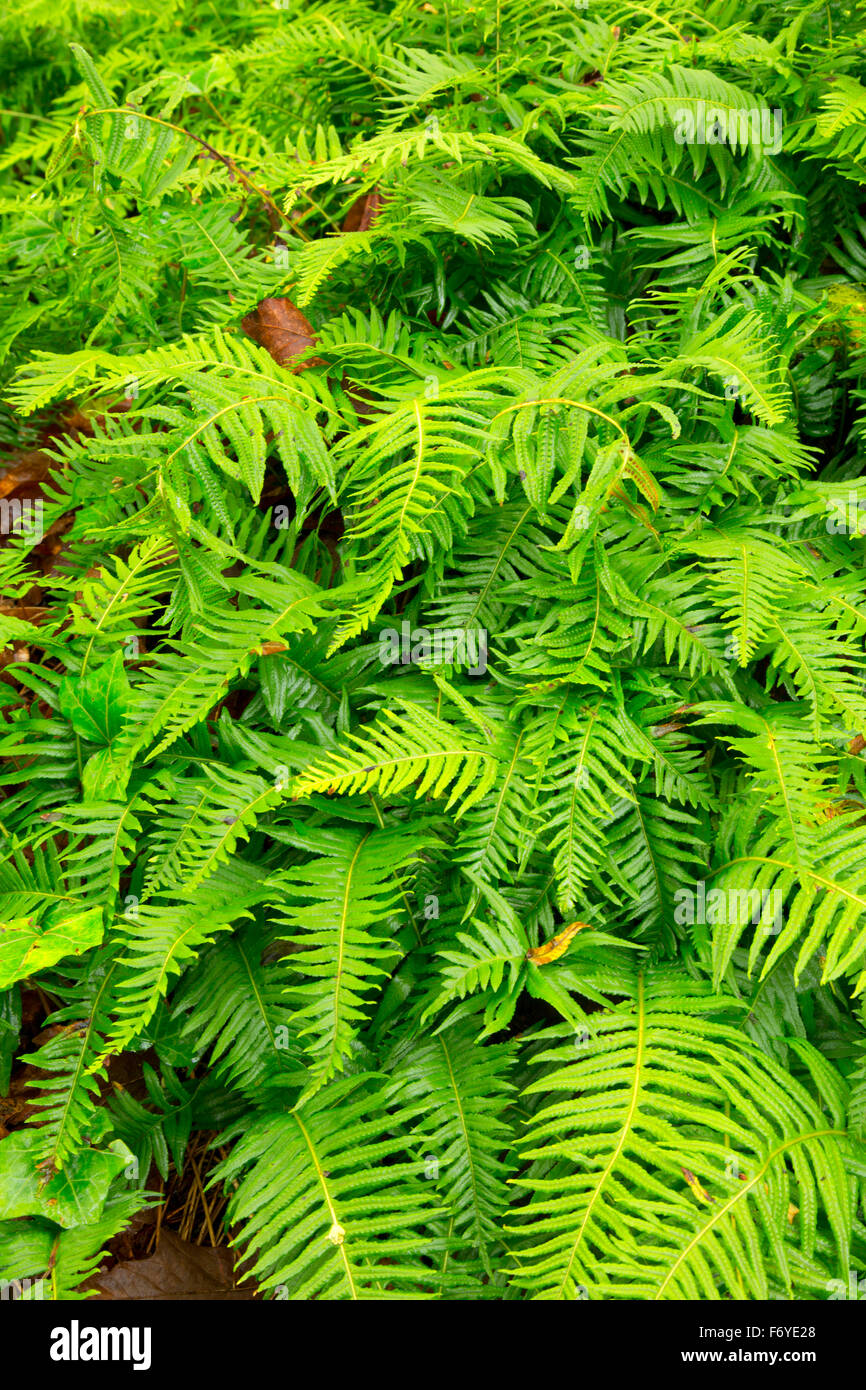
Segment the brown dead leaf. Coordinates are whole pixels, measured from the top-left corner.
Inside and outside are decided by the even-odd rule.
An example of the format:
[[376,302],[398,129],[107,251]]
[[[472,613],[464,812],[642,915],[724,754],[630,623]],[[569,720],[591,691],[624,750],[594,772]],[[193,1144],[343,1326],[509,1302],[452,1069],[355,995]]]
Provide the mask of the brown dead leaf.
[[714,1204],[716,1199],[710,1195],[697,1178],[691,1171],[683,1167],[681,1170],[687,1184],[699,1201],[705,1204]]
[[169,1229],[163,1228],[156,1253],[147,1259],[122,1261],[104,1273],[98,1272],[81,1286],[83,1290],[96,1290],[96,1301],[122,1300],[153,1301],[251,1300],[254,1296],[254,1286],[248,1283],[239,1285],[236,1281],[233,1256],[226,1246],[214,1248],[195,1245],[182,1239]]
[[342,224],[341,231],[345,233],[358,231],[363,232],[369,230],[375,222],[383,205],[383,199],[377,187],[356,199],[349,209]]
[[574,922],[565,927],[561,932],[526,953],[526,958],[536,965],[541,966],[549,963],[558,958],[565,953],[571,941],[581,930],[589,928],[590,924],[582,922]]
[[36,1082],[43,1082],[51,1075],[28,1064],[24,1064],[16,1068],[12,1078],[7,1096],[0,1099],[0,1122],[9,1130],[44,1123],[33,1088]]
[[[263,299],[254,310],[242,319],[241,326],[246,333],[267,350],[279,365],[286,366],[305,349],[314,345],[316,340],[312,326],[306,318],[287,297]],[[297,370],[320,364],[320,359],[311,359],[301,365]]]
[[45,607],[34,605],[17,605],[9,601],[0,599],[0,617],[13,617],[36,625],[45,615],[48,611]]
[[0,1138],[5,1137],[13,1130],[24,1126],[33,1117],[34,1111],[21,1094],[20,1089],[14,1094],[10,1088],[10,1094],[0,1099]]
[[[62,464],[40,449],[32,449],[0,457],[0,468],[6,467],[0,479],[0,499],[13,498],[22,505],[22,510],[32,504],[38,508],[45,504],[44,484],[50,479],[52,472],[62,468]],[[72,526],[74,518],[73,512],[56,519],[30,548],[28,564],[35,572],[44,575],[54,572],[58,561],[62,557],[63,545],[62,537]],[[12,531],[0,536],[0,546],[8,544]]]
[[841,797],[838,801],[818,803],[817,808],[823,820],[828,821],[854,811],[862,811],[862,806],[860,802],[852,798]]
[[376,404],[377,398],[369,391],[363,387],[351,382],[345,373],[340,383],[355,411],[360,421],[365,422],[377,414],[382,413],[382,407]]
[[848,745],[848,752],[855,755],[859,754],[866,746],[866,738],[861,734],[856,734]]
[[253,652],[261,656],[268,656],[284,652],[289,649],[289,645],[285,642],[274,640],[264,642],[259,646],[252,649]]
[[40,450],[29,450],[10,460],[10,463],[0,480],[0,498],[6,497],[21,488],[39,484],[47,478],[53,465],[52,461],[47,454]]

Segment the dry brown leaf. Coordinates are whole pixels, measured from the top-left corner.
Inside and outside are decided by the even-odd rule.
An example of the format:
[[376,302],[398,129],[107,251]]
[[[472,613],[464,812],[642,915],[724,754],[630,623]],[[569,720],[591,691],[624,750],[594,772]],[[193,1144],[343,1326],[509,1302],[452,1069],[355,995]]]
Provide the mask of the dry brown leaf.
[[95,1290],[97,1301],[120,1300],[155,1301],[248,1300],[254,1298],[254,1287],[249,1284],[238,1286],[235,1275],[233,1256],[226,1246],[214,1248],[195,1245],[182,1239],[169,1229],[163,1228],[156,1253],[147,1259],[122,1261],[104,1273],[97,1273],[81,1286],[85,1290]]
[[11,460],[0,481],[0,498],[7,497],[19,488],[41,483],[47,478],[53,465],[52,461],[47,454],[40,450],[29,450]]
[[[316,340],[312,326],[306,318],[287,297],[263,299],[254,310],[243,318],[241,325],[245,332],[268,351],[279,365],[287,366],[304,350],[314,345]],[[319,363],[319,359],[310,359],[295,370],[301,370]]]
[[342,224],[341,231],[345,233],[358,231],[363,232],[369,230],[375,222],[383,205],[383,199],[377,187],[356,199],[349,209]]
[[9,601],[0,599],[0,617],[12,617],[35,624],[48,612],[47,608],[35,605],[17,605]]
[[261,656],[268,656],[284,652],[289,649],[289,644],[285,642],[274,640],[264,642],[259,646],[252,649],[253,652]]
[[538,946],[529,950],[526,954],[526,958],[538,966],[547,964],[558,958],[565,953],[571,941],[581,930],[589,928],[590,924],[582,922],[574,922],[565,927],[562,931]]
[[360,421],[365,422],[375,415],[382,413],[382,407],[376,403],[378,398],[365,388],[354,383],[344,373],[340,385],[348,398]]
[[716,1198],[711,1196],[693,1173],[689,1170],[683,1167],[681,1170],[687,1184],[699,1201],[707,1205],[715,1203]]

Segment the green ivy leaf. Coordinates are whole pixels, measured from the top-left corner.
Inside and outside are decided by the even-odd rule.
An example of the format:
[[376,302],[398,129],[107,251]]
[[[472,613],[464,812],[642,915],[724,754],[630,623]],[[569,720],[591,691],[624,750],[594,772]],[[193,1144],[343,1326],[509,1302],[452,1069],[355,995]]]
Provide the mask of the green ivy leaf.
[[16,918],[0,924],[0,989],[6,989],[14,983],[71,955],[78,955],[101,941],[104,929],[101,907],[90,907],[65,918],[61,922],[41,931],[29,917]]
[[81,676],[66,675],[59,686],[60,712],[67,718],[78,735],[92,742],[109,745],[122,728],[132,701],[132,691],[124,668],[123,651],[119,650],[106,664]]
[[104,747],[95,752],[88,760],[83,769],[82,784],[84,802],[124,800],[131,769],[118,760],[110,747]]
[[48,1177],[38,1165],[42,1142],[36,1129],[12,1133],[0,1145],[0,1220],[36,1216],[46,1218],[65,1228],[88,1225],[99,1219],[112,1182],[126,1166],[131,1156],[125,1145],[114,1143],[111,1152],[86,1148],[74,1157],[64,1171]]

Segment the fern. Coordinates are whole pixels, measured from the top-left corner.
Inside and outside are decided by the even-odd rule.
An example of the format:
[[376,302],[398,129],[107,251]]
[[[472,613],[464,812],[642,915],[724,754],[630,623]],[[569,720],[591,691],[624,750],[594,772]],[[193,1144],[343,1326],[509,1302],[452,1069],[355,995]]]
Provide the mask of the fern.
[[666,971],[630,981],[627,1010],[615,1009],[600,1021],[576,1058],[573,1037],[542,1052],[538,1062],[549,1064],[530,1090],[545,1090],[552,1098],[535,1113],[524,1153],[535,1165],[521,1185],[533,1191],[528,1203],[514,1212],[523,1247],[516,1279],[538,1296],[572,1298],[589,1289],[590,1297],[671,1298],[767,1297],[773,1288],[791,1292],[798,1270],[790,1261],[792,1174],[803,1203],[796,1216],[798,1246],[807,1257],[814,1251],[820,1218],[832,1233],[840,1268],[847,1268],[850,1221],[841,1139],[846,1131],[835,1091],[821,1098],[829,1112],[781,1067],[746,1042],[736,1028],[712,1018],[727,1004]]
[[[282,1286],[290,1297],[348,1299],[399,1297],[410,1291],[417,1297],[432,1296],[439,1280],[420,1260],[420,1254],[445,1247],[444,1238],[435,1236],[437,1209],[420,1180],[420,1162],[382,1162],[402,1151],[403,1137],[384,1133],[383,1116],[377,1112],[377,1097],[352,1077],[294,1110],[262,1117],[236,1145],[220,1176],[238,1183],[229,1208],[232,1219],[242,1224],[245,1247],[256,1251],[254,1271],[264,1290]],[[279,1155],[275,1178],[267,1179],[268,1155]]]

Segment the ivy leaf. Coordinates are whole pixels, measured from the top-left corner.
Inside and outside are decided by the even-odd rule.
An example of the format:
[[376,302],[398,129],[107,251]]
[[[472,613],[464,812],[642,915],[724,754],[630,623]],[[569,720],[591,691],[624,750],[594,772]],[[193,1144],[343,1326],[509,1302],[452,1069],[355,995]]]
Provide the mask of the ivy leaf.
[[63,1228],[91,1225],[101,1214],[111,1183],[128,1164],[133,1155],[121,1141],[114,1141],[110,1151],[86,1148],[74,1157],[63,1171],[46,1178],[46,1169],[38,1164],[42,1146],[39,1130],[34,1129],[11,1133],[0,1145],[0,1220],[35,1216],[47,1218]]
[[124,800],[131,770],[114,756],[113,750],[109,747],[103,747],[93,754],[84,766],[82,779],[83,801],[88,802]]
[[132,691],[125,671],[123,650],[119,650],[110,660],[95,670],[86,671],[82,676],[66,675],[61,682],[59,689],[60,712],[67,718],[78,735],[92,742],[109,745],[122,728],[133,699]]
[[102,941],[104,927],[101,907],[95,907],[85,909],[42,932],[29,917],[13,919],[0,925],[0,989],[7,989],[14,983],[71,955],[78,955]]

